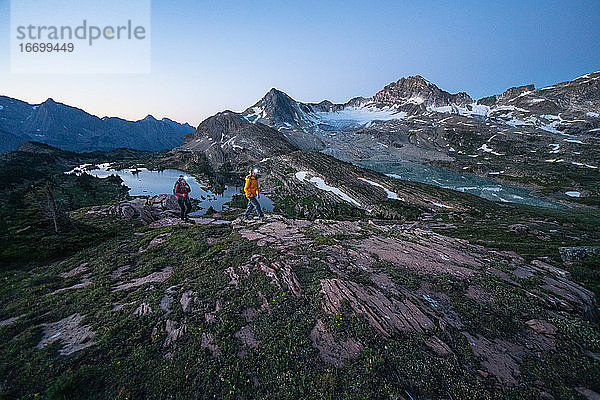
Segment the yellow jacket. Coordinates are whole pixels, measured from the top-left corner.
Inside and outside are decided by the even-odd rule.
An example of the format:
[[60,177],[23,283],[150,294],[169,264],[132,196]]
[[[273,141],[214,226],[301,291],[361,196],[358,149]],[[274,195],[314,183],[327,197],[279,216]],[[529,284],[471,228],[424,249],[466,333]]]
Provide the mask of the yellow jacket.
[[244,191],[246,196],[247,197],[260,196],[259,191],[258,179],[254,176],[250,175],[246,176]]

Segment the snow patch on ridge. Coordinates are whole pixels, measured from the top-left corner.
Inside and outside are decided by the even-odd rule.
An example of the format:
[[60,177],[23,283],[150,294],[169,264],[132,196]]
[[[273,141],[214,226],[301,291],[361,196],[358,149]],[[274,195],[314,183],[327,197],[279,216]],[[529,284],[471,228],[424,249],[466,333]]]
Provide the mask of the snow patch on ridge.
[[312,183],[318,188],[322,190],[330,192],[341,198],[341,199],[354,205],[360,208],[362,208],[361,204],[357,201],[339,189],[339,188],[328,185],[322,178],[318,177],[311,177],[310,179],[306,179],[308,172],[306,171],[300,171],[295,174],[296,178],[301,181],[307,181]]
[[388,199],[393,199],[400,200],[404,201],[404,199],[398,197],[397,193],[396,193],[392,191],[380,184],[376,182],[363,178],[358,178],[358,179],[367,183],[373,186],[379,187],[385,191]]
[[254,123],[258,121],[260,119],[266,118],[266,114],[264,108],[256,106],[252,108],[252,113],[245,116],[244,117],[248,122]]
[[500,156],[504,155],[503,153],[499,153],[488,147],[487,144],[484,143],[478,150],[482,150],[484,152],[490,153],[494,155]]
[[586,167],[592,169],[598,169],[598,167],[593,165],[588,164],[575,161],[572,161],[571,164],[574,165],[582,167]]
[[553,143],[548,145],[548,146],[552,147],[552,150],[548,152],[554,154],[558,153],[560,148],[560,144],[557,144]]
[[426,198],[424,198],[422,199],[431,203],[436,206],[441,208],[452,209],[453,207],[448,205],[436,202],[433,201]]

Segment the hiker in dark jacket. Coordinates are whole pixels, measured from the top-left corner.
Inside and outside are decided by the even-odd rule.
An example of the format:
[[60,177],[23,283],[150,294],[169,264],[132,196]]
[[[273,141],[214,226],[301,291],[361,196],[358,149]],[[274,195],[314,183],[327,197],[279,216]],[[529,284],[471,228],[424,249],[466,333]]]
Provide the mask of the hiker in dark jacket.
[[189,220],[188,215],[192,207],[191,202],[189,198],[189,193],[192,191],[189,185],[182,175],[181,175],[175,185],[174,189],[174,193],[177,197],[178,203],[180,207],[181,211],[180,216],[182,220]]

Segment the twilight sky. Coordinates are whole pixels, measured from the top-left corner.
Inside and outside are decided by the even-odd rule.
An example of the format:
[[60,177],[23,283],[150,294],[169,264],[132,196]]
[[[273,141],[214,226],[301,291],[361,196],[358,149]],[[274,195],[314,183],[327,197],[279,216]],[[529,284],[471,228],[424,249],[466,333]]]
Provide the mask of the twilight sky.
[[531,83],[541,87],[600,70],[600,1],[418,1],[280,1],[234,1],[152,0],[152,61],[150,74],[10,74],[9,53],[10,0],[0,0],[0,62],[0,94],[38,104],[49,97],[100,116],[108,115],[137,120],[151,114],[158,118],[167,117],[196,125],[208,116],[225,109],[240,111],[253,104],[274,86],[298,100],[343,102],[358,95],[369,97],[388,83],[404,76],[419,74],[450,92],[465,91],[475,98],[498,93],[512,86]]

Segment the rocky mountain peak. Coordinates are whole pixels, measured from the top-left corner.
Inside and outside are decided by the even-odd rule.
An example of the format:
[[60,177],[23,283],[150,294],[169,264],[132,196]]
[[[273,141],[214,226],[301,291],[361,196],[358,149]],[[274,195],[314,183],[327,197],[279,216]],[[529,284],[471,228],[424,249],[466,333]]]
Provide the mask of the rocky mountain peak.
[[390,106],[401,105],[409,103],[411,104],[422,105],[426,107],[433,106],[437,107],[451,105],[451,104],[464,105],[472,102],[470,96],[464,92],[456,94],[451,94],[442,90],[435,85],[419,75],[400,78],[400,79],[387,85],[372,98],[375,103]]
[[425,80],[420,74],[415,76],[404,77],[387,85],[379,92],[375,96],[375,98],[394,96],[400,98],[406,99],[418,96],[425,96],[435,91],[439,91],[438,87]]
[[358,96],[360,97],[355,97],[349,100],[346,104],[346,106],[358,106],[363,103],[364,103],[366,99],[364,97]]
[[497,104],[501,104],[509,101],[527,93],[535,91],[535,85],[531,84],[513,87],[508,89],[499,95],[495,95],[483,98],[478,100],[477,103],[489,106],[492,106]]
[[52,110],[56,109],[62,104],[55,102],[52,98],[48,98],[43,102],[38,105],[33,107],[35,111],[39,112],[42,110]]
[[264,97],[264,99],[274,98],[281,97],[285,99],[290,99],[291,101],[291,97],[284,92],[274,87],[273,86],[267,93]]
[[527,92],[531,92],[531,91],[535,90],[535,88],[534,84],[527,84],[529,85],[525,85],[514,87],[512,87],[506,90],[501,96],[506,97],[515,97]]
[[260,104],[267,108],[278,106],[290,107],[296,102],[288,95],[286,93],[275,88],[273,88],[256,104]]
[[248,118],[251,122],[262,122],[271,126],[284,124],[288,123],[294,125],[298,122],[297,119],[301,117],[304,111],[308,111],[308,109],[302,110],[303,105],[299,103],[282,91],[273,87],[264,97],[251,107],[245,110],[242,114]]
[[437,86],[433,84],[420,75],[415,75],[413,76],[403,77],[398,80],[398,81],[394,83],[398,86],[405,85],[403,86],[408,86],[433,87],[437,88]]
[[189,151],[203,152],[211,164],[217,167],[227,162],[236,167],[250,163],[256,163],[263,159],[295,151],[296,147],[289,143],[281,133],[261,123],[250,123],[244,115],[227,110],[208,118],[202,122],[194,132],[185,136],[183,143],[178,149]]
[[201,122],[195,131],[186,135],[183,141],[183,146],[198,140],[221,141],[226,138],[227,138],[234,132],[251,124],[239,114],[228,110],[226,110],[210,117]]

